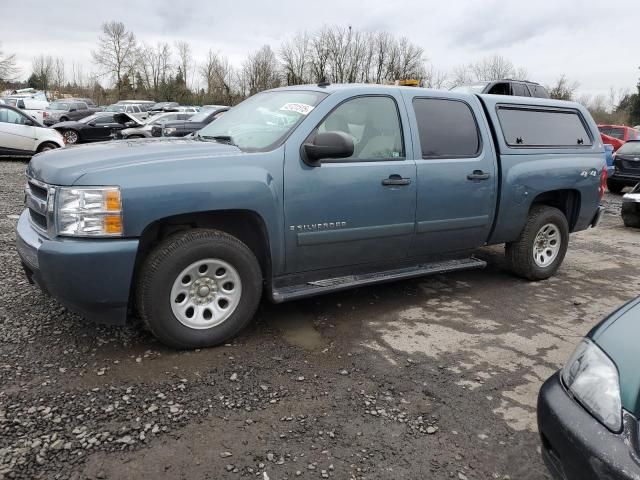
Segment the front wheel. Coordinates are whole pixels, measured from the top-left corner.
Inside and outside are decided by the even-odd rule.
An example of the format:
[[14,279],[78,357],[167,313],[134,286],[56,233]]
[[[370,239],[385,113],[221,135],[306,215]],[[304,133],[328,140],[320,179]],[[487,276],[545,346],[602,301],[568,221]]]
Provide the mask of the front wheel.
[[141,316],[152,333],[163,343],[174,348],[197,348],[217,345],[227,341],[241,331],[251,320],[258,306],[262,291],[262,276],[260,267],[254,254],[246,245],[236,238],[221,231],[200,229],[196,229],[169,236],[155,248],[145,262],[139,276],[137,287],[137,303]]
[[74,130],[65,130],[63,133],[64,140],[66,144],[74,144],[78,143],[79,139],[79,137],[78,133]]
[[541,280],[546,279],[554,275],[562,263],[567,251],[569,238],[569,229],[567,220],[564,214],[558,209],[544,205],[534,205],[531,209],[525,226],[517,240],[506,244],[505,252],[508,263],[513,272],[522,277],[531,280]]

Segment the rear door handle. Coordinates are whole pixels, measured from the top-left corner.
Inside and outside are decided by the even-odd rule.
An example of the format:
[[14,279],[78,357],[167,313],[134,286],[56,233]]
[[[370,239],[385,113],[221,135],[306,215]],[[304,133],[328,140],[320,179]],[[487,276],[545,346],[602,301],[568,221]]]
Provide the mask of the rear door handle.
[[408,185],[411,183],[411,179],[407,178],[404,178],[397,174],[391,174],[387,179],[383,179],[382,181],[382,185],[387,186],[401,186]]
[[490,178],[490,174],[486,173],[481,170],[474,170],[473,173],[467,175],[467,179],[470,180],[486,180]]

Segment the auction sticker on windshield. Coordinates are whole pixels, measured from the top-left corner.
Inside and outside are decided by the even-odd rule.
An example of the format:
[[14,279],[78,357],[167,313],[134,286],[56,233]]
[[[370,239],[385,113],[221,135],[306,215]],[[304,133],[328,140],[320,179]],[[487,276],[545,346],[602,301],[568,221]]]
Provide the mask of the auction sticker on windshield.
[[312,111],[314,107],[310,105],[301,103],[286,103],[279,109],[282,111],[290,111],[299,113],[303,115],[306,115]]

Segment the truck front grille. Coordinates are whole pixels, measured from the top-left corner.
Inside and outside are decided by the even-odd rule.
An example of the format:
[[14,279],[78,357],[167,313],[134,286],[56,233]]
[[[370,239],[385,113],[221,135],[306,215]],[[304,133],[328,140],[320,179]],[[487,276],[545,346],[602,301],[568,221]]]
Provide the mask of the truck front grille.
[[52,222],[53,203],[55,195],[55,189],[48,185],[32,178],[28,178],[25,190],[25,205],[29,212],[30,220],[33,227],[45,236],[49,236],[51,227],[53,227]]

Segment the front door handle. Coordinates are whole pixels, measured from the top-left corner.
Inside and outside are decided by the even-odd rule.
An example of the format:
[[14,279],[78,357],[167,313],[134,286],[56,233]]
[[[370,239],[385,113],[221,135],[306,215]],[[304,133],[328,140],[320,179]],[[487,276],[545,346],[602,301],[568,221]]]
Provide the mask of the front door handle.
[[411,183],[411,179],[407,178],[404,178],[397,174],[391,174],[387,179],[383,179],[382,181],[382,185],[387,186],[401,186],[408,185]]
[[486,173],[481,170],[474,170],[473,173],[467,175],[467,179],[470,180],[486,180],[490,178],[490,174]]

